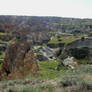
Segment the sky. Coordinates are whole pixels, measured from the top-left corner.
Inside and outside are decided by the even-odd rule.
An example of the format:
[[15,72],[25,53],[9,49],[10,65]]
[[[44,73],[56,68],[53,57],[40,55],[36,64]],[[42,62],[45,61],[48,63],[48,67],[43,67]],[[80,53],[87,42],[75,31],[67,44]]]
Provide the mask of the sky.
[[0,15],[20,15],[35,16],[53,16],[66,17],[81,18],[92,18],[92,0],[0,0]]

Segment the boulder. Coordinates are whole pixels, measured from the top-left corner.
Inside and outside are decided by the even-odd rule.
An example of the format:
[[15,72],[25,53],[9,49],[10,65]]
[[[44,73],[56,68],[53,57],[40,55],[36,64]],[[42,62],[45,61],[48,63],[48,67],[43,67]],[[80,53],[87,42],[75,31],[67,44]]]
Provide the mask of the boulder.
[[4,78],[10,78],[10,79],[12,78],[23,77],[31,73],[33,74],[37,73],[37,72],[39,69],[37,64],[36,57],[35,58],[34,53],[32,49],[31,43],[27,42],[29,41],[24,40],[22,41],[17,42],[19,43],[15,43],[11,45],[7,48],[6,55],[3,62],[2,68],[0,72],[0,75],[1,79]]
[[75,58],[73,57],[69,57],[65,59],[64,60],[63,62],[64,66],[65,66],[69,69],[75,69],[75,68],[78,64]]

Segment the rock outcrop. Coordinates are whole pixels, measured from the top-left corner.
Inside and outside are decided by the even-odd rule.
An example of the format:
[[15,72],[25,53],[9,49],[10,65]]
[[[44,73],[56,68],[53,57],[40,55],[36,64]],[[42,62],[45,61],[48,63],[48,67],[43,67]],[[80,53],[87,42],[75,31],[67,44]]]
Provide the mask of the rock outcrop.
[[36,55],[38,60],[41,61],[52,61],[57,59],[55,58],[59,56],[58,55],[61,53],[61,49],[59,48],[53,48],[55,49],[50,48],[47,46],[34,46],[34,50],[35,54]]
[[0,72],[0,75],[1,79],[4,78],[11,78],[9,79],[13,78],[16,78],[23,77],[31,73],[33,74],[37,73],[37,72],[39,69],[37,64],[36,59],[33,52],[32,48],[31,43],[30,43],[25,40],[24,40],[22,41],[21,41],[17,43],[10,45],[7,49],[5,58],[3,62],[2,68]]
[[67,48],[66,48],[71,55],[72,56],[78,59],[88,58],[92,57],[92,39],[80,39],[82,40],[78,40],[68,45]]
[[65,66],[69,69],[76,69],[74,68],[78,66],[77,60],[73,57],[69,57],[65,59],[64,60],[63,62],[64,66]]

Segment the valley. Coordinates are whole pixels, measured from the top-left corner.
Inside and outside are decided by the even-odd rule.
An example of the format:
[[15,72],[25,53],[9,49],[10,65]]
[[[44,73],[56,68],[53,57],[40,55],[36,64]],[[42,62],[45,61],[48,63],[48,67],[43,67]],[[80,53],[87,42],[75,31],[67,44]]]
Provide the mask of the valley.
[[92,92],[92,19],[67,18],[59,17],[46,17],[26,16],[0,16],[0,92]]

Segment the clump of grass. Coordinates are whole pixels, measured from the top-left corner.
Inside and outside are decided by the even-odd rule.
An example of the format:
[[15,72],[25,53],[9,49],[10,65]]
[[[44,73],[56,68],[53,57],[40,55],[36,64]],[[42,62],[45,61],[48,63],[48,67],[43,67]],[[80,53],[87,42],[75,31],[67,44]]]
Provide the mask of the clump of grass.
[[48,85],[49,86],[45,85],[39,84],[41,85],[29,86],[30,85],[24,86],[18,89],[18,92],[54,92],[54,88],[52,86]]
[[50,70],[45,71],[41,72],[41,78],[46,79],[53,79],[57,77],[58,75],[59,77],[60,72],[55,70],[56,71]]

